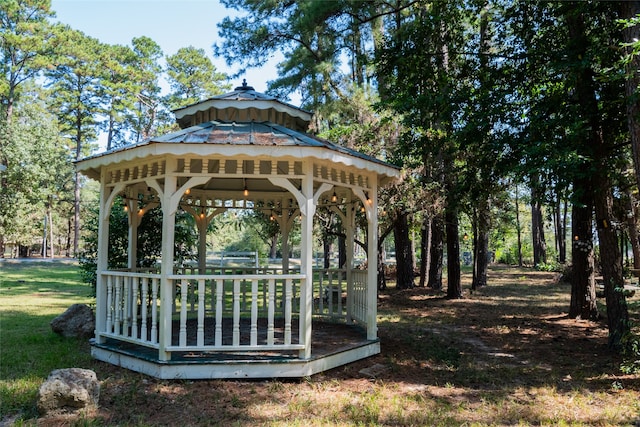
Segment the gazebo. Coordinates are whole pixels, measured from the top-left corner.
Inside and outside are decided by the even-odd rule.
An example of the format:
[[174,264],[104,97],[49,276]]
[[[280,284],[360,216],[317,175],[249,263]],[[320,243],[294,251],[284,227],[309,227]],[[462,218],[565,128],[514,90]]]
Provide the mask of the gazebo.
[[[100,360],[163,379],[304,377],[377,354],[380,350],[376,327],[378,188],[397,178],[399,169],[382,161],[305,133],[311,119],[311,113],[256,91],[245,83],[231,92],[174,111],[180,131],[88,157],[76,163],[78,171],[100,183],[100,203],[96,299],[96,326],[91,355]],[[239,267],[209,264],[206,253],[207,224],[216,216],[230,209],[264,209],[269,208],[281,229],[282,265]],[[346,262],[343,268],[314,268],[313,245],[313,219],[319,205],[339,214],[346,238]],[[159,264],[150,268],[140,268],[136,259],[137,231],[142,217],[153,207],[162,210],[162,250]],[[116,197],[122,197],[128,217],[128,269],[109,268],[109,217]],[[174,257],[176,213],[181,210],[192,215],[199,233],[198,263],[181,264]],[[356,268],[354,263],[356,215],[366,215],[366,263]],[[301,227],[300,266],[293,269],[289,254],[289,233],[295,225]]]

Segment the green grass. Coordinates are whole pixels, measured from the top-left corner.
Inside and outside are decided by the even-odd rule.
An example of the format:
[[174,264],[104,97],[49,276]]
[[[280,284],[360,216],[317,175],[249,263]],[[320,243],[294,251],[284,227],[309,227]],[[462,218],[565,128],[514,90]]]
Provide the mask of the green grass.
[[83,367],[91,363],[88,344],[75,339],[64,338],[51,331],[50,321],[75,303],[92,303],[89,287],[81,282],[77,265],[72,263],[51,262],[12,262],[7,260],[0,263],[0,419],[11,414],[19,414],[26,419],[35,416],[35,407],[38,388],[52,370],[70,367]]

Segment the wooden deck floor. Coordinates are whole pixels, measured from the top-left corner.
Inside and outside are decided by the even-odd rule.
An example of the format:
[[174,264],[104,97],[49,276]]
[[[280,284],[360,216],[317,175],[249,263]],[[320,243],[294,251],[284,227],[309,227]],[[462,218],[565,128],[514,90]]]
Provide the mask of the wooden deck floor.
[[[160,363],[191,363],[202,364],[227,361],[276,361],[299,360],[297,351],[274,352],[268,351],[261,352],[249,351],[240,352],[212,351],[194,351],[172,352],[171,362],[159,362],[157,350],[139,345],[109,338],[104,344],[93,344],[101,348],[141,359],[149,362]],[[320,319],[314,319],[312,325],[312,359],[321,358],[372,343],[366,337],[366,331],[360,325],[348,324]],[[223,322],[223,344],[231,345],[233,332],[231,318]],[[187,344],[195,345],[196,325],[195,320],[187,322]],[[248,320],[241,322],[240,329],[241,344],[248,344],[250,324]],[[284,324],[276,324],[275,336],[277,342],[282,342]],[[297,322],[292,322],[292,343],[298,343],[299,332],[297,326]],[[177,336],[180,325],[177,320],[173,322],[173,346],[178,344]],[[266,344],[266,328],[259,328],[258,344]],[[206,333],[205,338],[205,345],[213,345],[213,333]],[[213,331],[213,325],[205,325],[205,331]],[[267,320],[260,319],[259,324]]]

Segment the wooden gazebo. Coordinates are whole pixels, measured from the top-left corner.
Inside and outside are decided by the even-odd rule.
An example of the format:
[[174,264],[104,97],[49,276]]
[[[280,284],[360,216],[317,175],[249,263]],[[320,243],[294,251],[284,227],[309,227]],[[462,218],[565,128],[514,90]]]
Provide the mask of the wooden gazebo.
[[[174,111],[181,131],[85,158],[77,163],[78,171],[100,182],[100,199],[95,338],[92,343],[92,355],[97,359],[160,378],[253,378],[306,376],[373,355],[380,351],[376,325],[378,189],[398,176],[398,169],[381,161],[305,133],[312,114],[259,92],[244,83],[232,92]],[[206,263],[206,227],[215,216],[229,209],[255,209],[259,206],[273,209],[282,233],[282,266],[226,267]],[[345,268],[314,269],[312,237],[314,213],[319,205],[325,205],[341,217],[347,244]],[[136,258],[137,228],[143,215],[154,206],[162,209],[162,261],[154,268],[139,269]],[[129,219],[129,260],[127,269],[109,269],[109,215],[117,195],[124,199]],[[178,209],[194,216],[200,237],[198,265],[180,265],[174,260],[175,220]],[[368,258],[364,267],[354,268],[355,217],[366,214]],[[301,253],[299,269],[290,268],[288,234],[298,220],[301,228]]]

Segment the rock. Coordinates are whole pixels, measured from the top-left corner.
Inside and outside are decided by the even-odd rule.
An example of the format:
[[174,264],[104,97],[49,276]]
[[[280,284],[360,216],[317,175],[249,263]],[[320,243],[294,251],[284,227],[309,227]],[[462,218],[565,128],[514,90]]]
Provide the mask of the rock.
[[66,337],[70,337],[87,338],[93,336],[95,328],[95,317],[91,308],[84,304],[74,304],[65,311],[64,313],[52,320],[50,324],[53,331]]
[[75,413],[84,410],[94,409],[97,408],[100,391],[100,384],[94,371],[85,369],[75,368],[66,368],[52,371],[47,379],[41,386],[38,393],[38,398],[37,407],[40,414],[44,416],[49,415]]
[[363,369],[359,371],[360,374],[368,377],[372,379],[374,379],[386,372],[390,369],[389,367],[384,365],[379,364],[375,364],[371,366]]

